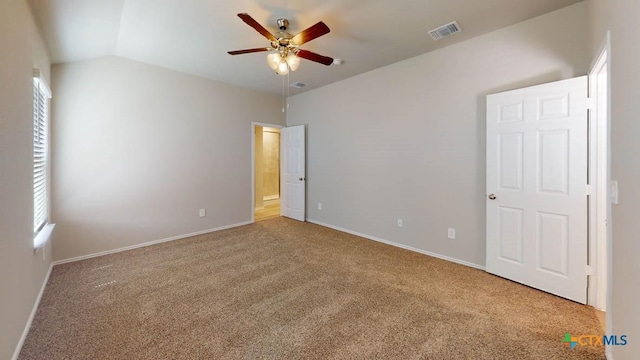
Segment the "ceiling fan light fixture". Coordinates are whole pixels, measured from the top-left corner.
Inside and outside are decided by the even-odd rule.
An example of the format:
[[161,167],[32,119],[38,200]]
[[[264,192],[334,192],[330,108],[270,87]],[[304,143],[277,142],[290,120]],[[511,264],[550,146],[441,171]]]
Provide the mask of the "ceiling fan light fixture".
[[285,60],[289,67],[291,71],[296,71],[298,68],[300,64],[300,58],[293,53],[289,53]]
[[289,71],[289,67],[286,61],[282,60],[278,65],[276,71],[277,74],[282,75],[287,75]]
[[272,53],[268,55],[267,56],[267,62],[270,68],[274,69],[272,70],[277,70],[279,65],[281,62],[281,57],[279,53]]

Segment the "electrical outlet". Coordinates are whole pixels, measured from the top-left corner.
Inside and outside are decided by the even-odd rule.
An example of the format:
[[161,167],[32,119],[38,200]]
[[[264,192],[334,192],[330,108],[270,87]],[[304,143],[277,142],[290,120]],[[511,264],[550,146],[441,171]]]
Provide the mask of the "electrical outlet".
[[455,239],[456,237],[456,232],[455,228],[448,228],[448,238],[451,239]]
[[403,220],[401,219],[397,219],[397,226],[399,227],[403,227]]
[[203,208],[199,210],[199,217],[205,217],[206,215],[206,210],[207,209]]
[[318,210],[322,210],[322,203],[318,203],[318,207],[317,205]]

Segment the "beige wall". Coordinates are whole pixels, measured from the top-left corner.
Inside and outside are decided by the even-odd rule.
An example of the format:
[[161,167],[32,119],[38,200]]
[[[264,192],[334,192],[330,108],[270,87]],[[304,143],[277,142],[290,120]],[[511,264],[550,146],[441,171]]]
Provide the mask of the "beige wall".
[[278,198],[280,191],[280,164],[279,160],[280,130],[276,128],[271,128],[265,127],[263,134],[263,148],[264,170],[263,186],[264,197],[270,199]]
[[[454,45],[332,84],[291,98],[287,125],[308,124],[307,178],[309,219],[479,265],[485,265],[485,98],[487,94],[586,74],[589,65],[587,9],[584,3],[579,4]],[[457,240],[447,240],[447,227],[457,228]],[[404,228],[396,227],[396,218],[404,219]],[[319,202],[323,204],[323,210],[316,209]]]
[[640,164],[640,124],[637,105],[640,94],[640,2],[636,0],[588,0],[589,19],[592,24],[590,58],[594,58],[598,52],[603,41],[607,30],[611,30],[611,52],[609,56],[611,64],[611,135],[612,179],[617,180],[619,185],[619,205],[612,205],[613,248],[612,259],[613,273],[611,309],[612,318],[610,333],[620,335],[626,334],[629,341],[628,345],[612,347],[614,360],[637,359],[640,352],[640,290],[638,278],[640,271],[640,225]]
[[46,79],[50,81],[49,70],[50,66],[46,49],[33,21],[28,5],[22,0],[11,0],[2,2],[0,16],[0,200],[0,359],[10,359],[18,344],[43,283],[51,261],[51,244],[34,255],[33,246],[33,98],[33,67],[39,68]]
[[[251,217],[251,121],[279,124],[283,122],[279,98],[225,84],[116,57],[110,57],[52,67],[56,98],[53,114],[54,173],[53,178],[53,208],[57,226],[54,236],[54,259],[66,259],[249,221]],[[200,218],[197,211],[201,208],[207,208],[207,217]]]

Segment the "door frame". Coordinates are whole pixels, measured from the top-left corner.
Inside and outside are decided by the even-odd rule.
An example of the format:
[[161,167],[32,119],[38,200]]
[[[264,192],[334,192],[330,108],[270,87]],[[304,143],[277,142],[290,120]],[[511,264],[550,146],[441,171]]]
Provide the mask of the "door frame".
[[[589,246],[591,250],[589,256],[589,262],[594,270],[593,279],[589,279],[589,304],[600,310],[606,310],[606,321],[607,333],[611,333],[611,298],[612,272],[612,245],[611,166],[611,56],[610,31],[607,31],[605,38],[601,45],[597,54],[591,65],[589,73],[589,96],[592,105],[589,112],[590,122],[590,146],[589,177],[592,188],[592,200],[589,205]],[[606,92],[604,100],[598,89],[597,77],[602,69],[606,70]],[[598,174],[598,153],[605,155],[605,163],[604,174]],[[604,113],[598,110],[603,102],[607,108]]]
[[253,223],[255,222],[255,128],[259,126],[260,127],[267,127],[283,129],[286,126],[275,124],[266,123],[260,122],[251,122],[251,203],[251,213],[250,222]]

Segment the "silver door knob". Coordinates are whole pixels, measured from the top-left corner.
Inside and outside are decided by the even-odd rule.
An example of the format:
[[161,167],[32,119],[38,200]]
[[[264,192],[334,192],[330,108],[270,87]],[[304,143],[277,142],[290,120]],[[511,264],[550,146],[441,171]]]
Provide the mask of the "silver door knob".
[[495,194],[491,194],[487,197],[491,200],[495,200],[496,199],[496,195]]

